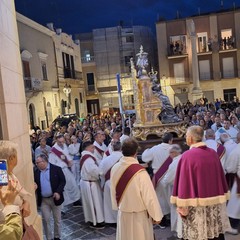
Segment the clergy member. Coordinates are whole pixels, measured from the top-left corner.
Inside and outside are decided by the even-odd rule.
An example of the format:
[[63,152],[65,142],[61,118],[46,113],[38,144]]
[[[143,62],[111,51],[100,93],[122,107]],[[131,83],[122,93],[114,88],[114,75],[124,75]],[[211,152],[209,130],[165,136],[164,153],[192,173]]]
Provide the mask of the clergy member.
[[229,198],[228,188],[220,160],[216,152],[212,149],[207,147],[206,144],[202,141],[204,130],[199,126],[192,126],[188,128],[186,135],[186,141],[188,146],[190,146],[190,150],[184,152],[178,164],[176,176],[174,184],[173,193],[171,197],[171,203],[176,204],[178,213],[182,218],[182,226],[178,226],[178,237],[184,239],[198,240],[199,239],[224,239],[224,234],[230,226],[226,210],[226,203]]
[[118,210],[117,229],[116,240],[154,240],[153,228],[152,224],[155,223],[159,224],[163,216],[154,188],[147,172],[138,162],[137,157],[138,144],[135,139],[129,138],[124,141],[122,147],[122,153],[124,157],[121,158],[119,162],[114,165],[111,171],[111,176],[110,180],[111,188],[111,197],[113,209]]

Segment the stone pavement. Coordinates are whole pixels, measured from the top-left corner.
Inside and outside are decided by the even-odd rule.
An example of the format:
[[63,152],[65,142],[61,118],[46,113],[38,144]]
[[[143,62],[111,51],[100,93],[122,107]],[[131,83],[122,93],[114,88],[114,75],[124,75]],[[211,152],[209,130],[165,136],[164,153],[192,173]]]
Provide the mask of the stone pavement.
[[[89,225],[84,222],[84,217],[82,209],[82,207],[69,207],[66,212],[67,213],[63,216],[62,223],[62,236],[61,240],[82,240],[86,239],[97,240],[115,240],[115,235],[116,229],[113,227],[107,226],[103,229],[99,230],[95,230],[88,227],[88,226]],[[157,226],[154,227],[154,228],[156,239],[157,240],[174,240],[178,238],[174,237],[169,227],[165,229],[161,229]],[[240,239],[240,235],[235,235],[235,236],[227,234],[226,233],[225,239],[228,240],[238,240]],[[53,225],[52,228],[53,230]]]

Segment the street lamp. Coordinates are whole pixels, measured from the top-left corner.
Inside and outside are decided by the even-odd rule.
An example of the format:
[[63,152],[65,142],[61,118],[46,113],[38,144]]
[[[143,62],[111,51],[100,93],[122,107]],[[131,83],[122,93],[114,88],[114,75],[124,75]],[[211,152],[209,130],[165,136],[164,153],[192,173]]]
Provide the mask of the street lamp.
[[63,91],[65,94],[67,98],[67,106],[68,112],[69,114],[70,104],[70,99],[71,87],[70,83],[69,85],[66,83],[63,89]]

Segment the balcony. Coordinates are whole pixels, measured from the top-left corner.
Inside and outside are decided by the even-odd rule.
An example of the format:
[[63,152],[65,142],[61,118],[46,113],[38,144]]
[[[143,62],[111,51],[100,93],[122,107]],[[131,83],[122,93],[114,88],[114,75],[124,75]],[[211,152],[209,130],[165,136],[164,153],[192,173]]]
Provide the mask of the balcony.
[[199,79],[202,80],[210,80],[211,78],[211,73],[209,72],[200,72],[199,75]]
[[236,77],[235,72],[236,71],[230,70],[228,71],[223,71],[222,78],[224,79],[235,78]]
[[37,79],[32,77],[24,77],[24,82],[25,90],[28,91],[37,91],[42,89],[42,81],[41,79]]
[[73,70],[68,68],[66,68],[58,67],[58,74],[59,78],[67,78],[79,80],[83,80],[82,72]]
[[171,41],[167,50],[168,54],[168,59],[174,58],[185,57],[187,56],[186,42],[185,40],[183,41],[179,40],[177,41]]
[[92,92],[90,93],[95,92],[95,85],[89,85],[87,86],[87,90],[89,93]]
[[66,68],[65,66],[64,71],[64,78],[70,78],[75,79],[76,78],[75,73],[75,71],[69,68]]
[[85,57],[82,57],[81,60],[82,63],[90,63],[95,61],[95,60],[94,56],[89,56]]
[[176,78],[170,78],[170,83],[169,81],[170,85],[180,85],[189,84],[190,80],[189,82],[189,78],[183,77],[180,77]]

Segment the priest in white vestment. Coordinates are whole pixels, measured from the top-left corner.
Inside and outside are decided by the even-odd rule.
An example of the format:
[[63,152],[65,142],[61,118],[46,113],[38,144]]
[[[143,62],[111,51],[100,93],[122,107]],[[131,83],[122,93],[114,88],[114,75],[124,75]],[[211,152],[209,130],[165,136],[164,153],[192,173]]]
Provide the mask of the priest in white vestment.
[[113,152],[108,156],[102,159],[102,160],[99,166],[102,173],[101,181],[101,185],[102,185],[104,189],[103,191],[104,209],[105,223],[117,223],[117,211],[112,209],[111,199],[110,190],[110,173],[111,169],[120,159],[123,156],[121,150],[121,145],[120,141],[117,141],[112,143]]
[[100,181],[99,179],[101,172],[94,154],[94,145],[89,141],[83,143],[82,148],[83,148],[82,155],[80,162],[80,166],[81,170],[80,169],[81,176],[80,185],[82,200],[83,210],[84,214],[85,222],[90,222],[90,227],[100,229],[104,227],[103,199],[102,192],[100,185]]
[[104,141],[106,137],[105,133],[102,131],[98,131],[94,134],[94,138],[95,140],[93,144],[95,147],[94,151],[94,155],[98,163],[99,164],[103,157],[105,152],[107,151],[107,147],[104,143]]
[[79,201],[80,197],[80,191],[78,186],[75,180],[75,178],[71,171],[70,172],[69,167],[71,167],[72,163],[72,158],[69,153],[67,145],[65,143],[64,136],[62,135],[58,135],[56,139],[56,143],[53,146],[50,154],[49,155],[49,161],[50,163],[55,165],[61,167],[65,177],[66,181],[66,186],[65,184],[63,195],[64,193],[64,199],[63,206],[65,206],[75,202]]
[[239,234],[238,229],[240,225],[240,199],[239,194],[237,191],[239,188],[236,177],[240,178],[240,133],[238,133],[237,136],[237,140],[238,144],[237,145],[230,154],[226,162],[226,169],[227,173],[231,173],[236,174],[233,185],[231,191],[230,200],[228,201],[227,208],[228,216],[230,217],[230,221],[232,226],[232,230],[228,231],[233,234]]
[[[149,149],[147,149],[143,152],[142,157],[142,161],[146,163],[148,163],[152,162],[153,173],[155,174],[164,163],[167,159],[169,156],[169,151],[172,145],[172,143],[173,137],[171,133],[167,133],[163,136],[162,140],[163,142]],[[167,198],[167,194],[161,180],[161,178],[155,188],[159,202],[164,215],[168,215],[170,212],[170,208],[169,201]],[[161,224],[164,228],[166,226],[165,223],[165,217]]]
[[117,200],[119,196],[116,193],[119,182],[124,172],[133,165],[138,168],[140,167],[137,158],[138,143],[134,139],[130,138],[124,141],[122,145],[122,152],[124,156],[120,160],[119,162],[114,165],[111,171],[111,176],[110,180],[111,188],[111,196],[113,209],[118,210],[117,230],[116,239],[119,240],[154,240],[153,227],[153,223],[159,224],[163,216],[153,185],[146,170],[144,168],[132,175],[130,180],[126,184],[121,186],[124,190],[121,195],[120,201]]
[[176,206],[172,204],[170,204],[170,198],[172,194],[173,186],[176,174],[176,172],[179,160],[180,160],[182,155],[181,153],[182,151],[180,146],[175,144],[170,148],[169,153],[173,160],[174,161],[170,164],[168,169],[162,180],[162,183],[165,188],[167,192],[169,203],[171,207],[171,231],[177,232],[177,226],[178,216]]
[[[208,147],[212,149],[216,152],[218,153],[218,148],[220,143],[218,143],[215,139],[215,132],[211,129],[207,129],[205,133],[205,142]],[[225,151],[219,156],[220,158],[221,163],[224,171],[225,172],[226,153],[226,148]],[[223,145],[222,146],[225,148]]]

